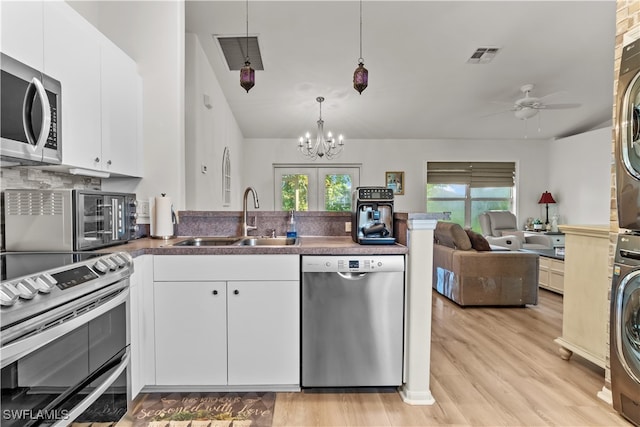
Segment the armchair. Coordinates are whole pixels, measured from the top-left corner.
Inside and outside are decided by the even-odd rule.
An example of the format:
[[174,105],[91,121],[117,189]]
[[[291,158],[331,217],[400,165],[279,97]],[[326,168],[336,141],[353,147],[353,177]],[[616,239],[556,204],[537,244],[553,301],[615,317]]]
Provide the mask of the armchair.
[[483,235],[491,245],[501,246],[506,247],[512,250],[527,249],[550,249],[553,247],[551,238],[543,234],[532,232],[526,232],[518,230],[516,217],[511,211],[487,211],[479,215],[479,220]]

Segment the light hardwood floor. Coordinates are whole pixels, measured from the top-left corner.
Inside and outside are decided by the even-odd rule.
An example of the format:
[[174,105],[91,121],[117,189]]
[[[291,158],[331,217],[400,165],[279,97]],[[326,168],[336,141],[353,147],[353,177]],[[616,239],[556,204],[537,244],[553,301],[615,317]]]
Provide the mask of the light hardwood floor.
[[272,426],[340,426],[631,426],[614,409],[596,396],[603,386],[604,371],[575,355],[568,363],[558,356],[558,345],[552,341],[562,333],[562,296],[541,289],[538,305],[524,308],[462,308],[434,292],[431,367],[431,391],[437,403],[430,406],[412,406],[404,404],[396,392],[324,392],[278,393]]

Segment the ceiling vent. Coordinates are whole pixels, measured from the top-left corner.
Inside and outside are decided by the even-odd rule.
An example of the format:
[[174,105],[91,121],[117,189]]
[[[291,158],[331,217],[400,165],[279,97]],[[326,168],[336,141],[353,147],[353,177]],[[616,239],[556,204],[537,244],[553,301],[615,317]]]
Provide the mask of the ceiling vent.
[[480,47],[475,51],[467,61],[467,63],[476,64],[484,64],[488,63],[492,61],[499,51],[499,48],[495,47]]
[[[247,56],[246,52],[247,48],[247,36],[221,36],[213,35],[213,38],[216,39],[222,51],[230,71],[238,71],[243,67]],[[257,36],[250,36],[248,40],[249,59],[253,70],[264,70]]]

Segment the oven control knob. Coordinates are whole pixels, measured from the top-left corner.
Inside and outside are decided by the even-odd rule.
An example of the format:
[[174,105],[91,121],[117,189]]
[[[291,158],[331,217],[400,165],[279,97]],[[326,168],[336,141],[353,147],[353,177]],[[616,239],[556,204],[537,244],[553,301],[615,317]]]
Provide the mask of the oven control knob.
[[1,285],[0,288],[0,305],[5,306],[10,306],[16,303],[19,297],[16,290],[13,286]]
[[106,274],[109,270],[109,266],[104,263],[103,260],[98,260],[93,266],[96,271],[101,274]]
[[122,268],[126,265],[124,261],[117,255],[114,256],[110,258],[110,262],[111,261],[116,264],[117,268]]
[[50,293],[55,286],[57,282],[50,275],[46,274],[40,274],[35,280],[35,284],[39,292],[44,293]]
[[38,292],[38,290],[35,286],[35,283],[30,279],[25,279],[16,284],[15,287],[17,291],[20,298],[27,299],[33,299]]
[[108,267],[109,270],[114,271],[118,269],[118,267],[116,263],[111,259],[110,258],[106,258],[102,260]]

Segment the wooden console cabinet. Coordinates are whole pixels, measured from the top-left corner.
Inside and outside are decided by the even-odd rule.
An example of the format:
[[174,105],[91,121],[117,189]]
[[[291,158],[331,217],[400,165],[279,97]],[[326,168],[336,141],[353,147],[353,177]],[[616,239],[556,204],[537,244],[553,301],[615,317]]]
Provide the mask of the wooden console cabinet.
[[564,260],[543,256],[541,255],[539,259],[539,287],[561,294],[564,292]]
[[585,226],[560,226],[566,237],[564,271],[563,322],[562,336],[555,340],[560,346],[560,356],[567,361],[574,353],[605,369],[608,335],[608,293],[609,225]]

